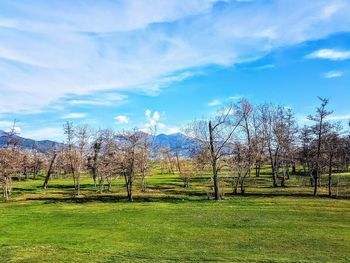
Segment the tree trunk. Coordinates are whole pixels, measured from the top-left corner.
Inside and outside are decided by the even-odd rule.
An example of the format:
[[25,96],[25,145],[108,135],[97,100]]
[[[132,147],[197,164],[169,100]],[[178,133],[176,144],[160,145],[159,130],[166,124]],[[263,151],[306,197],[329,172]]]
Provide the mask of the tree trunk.
[[146,185],[145,176],[142,176],[142,192],[146,192]]
[[46,176],[45,179],[43,186],[44,189],[47,189],[48,183],[50,179],[52,172],[54,163],[57,156],[57,154],[54,154],[53,158],[51,160],[49,168]]
[[242,178],[240,184],[241,195],[244,195],[245,194],[244,179],[245,178]]
[[111,177],[109,176],[107,176],[108,189],[106,190],[109,192],[111,192]]
[[102,176],[100,176],[99,183],[99,190],[100,194],[102,194],[104,189],[104,181]]
[[256,165],[256,177],[260,177],[261,166],[260,163]]
[[142,168],[142,192],[146,192],[146,180],[145,182],[146,176],[146,169]]
[[234,181],[232,185],[233,185],[233,194],[235,194],[236,196],[238,187],[240,175],[238,175],[237,179]]
[[184,188],[189,188],[189,179],[187,178],[185,178],[184,183]]
[[77,176],[77,196],[80,196],[80,171],[78,171]]
[[313,195],[315,196],[317,195],[318,183],[318,166],[314,173],[314,178],[313,182],[314,186],[314,191]]
[[273,183],[273,187],[277,187],[276,177],[277,177],[276,169],[274,167],[273,170],[272,175]]
[[293,163],[292,168],[292,172],[295,176],[296,172],[296,165],[297,164]]
[[212,167],[214,186],[214,196],[215,200],[219,200],[220,199],[218,183],[217,168],[217,160],[215,155],[214,144],[213,130],[211,121],[209,121],[209,127],[210,145],[210,150],[212,161]]
[[132,183],[133,185],[132,180],[129,184],[128,191],[128,200],[131,202],[133,202],[132,189]]
[[331,153],[329,161],[329,169],[328,184],[328,194],[330,198],[332,195],[331,188],[331,184],[332,170],[333,156]]

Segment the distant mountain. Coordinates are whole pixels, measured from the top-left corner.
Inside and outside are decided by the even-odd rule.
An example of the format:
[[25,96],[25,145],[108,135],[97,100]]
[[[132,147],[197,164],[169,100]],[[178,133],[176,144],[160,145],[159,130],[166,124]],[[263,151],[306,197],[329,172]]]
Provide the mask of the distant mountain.
[[154,141],[153,151],[155,152],[161,148],[166,148],[170,149],[171,152],[175,152],[178,151],[181,156],[185,157],[189,157],[194,154],[193,153],[199,146],[198,142],[195,140],[181,133],[177,133],[168,135],[164,134],[160,134],[155,136]]
[[[37,141],[32,139],[24,138],[19,136],[15,136],[15,138],[13,138],[19,142],[19,147],[23,148],[24,149],[32,150],[36,149],[41,152],[47,152],[53,148],[57,148],[63,144],[54,141],[48,140],[43,140]],[[0,147],[4,147],[7,143],[6,132],[0,130]]]
[[[154,142],[153,143],[152,149],[154,157],[160,148],[167,148],[174,153],[178,151],[181,156],[185,157],[189,157],[193,154],[194,150],[198,148],[199,144],[194,139],[190,138],[183,134],[179,133],[178,133],[168,135],[164,134],[160,134],[155,136],[149,135],[149,140]],[[19,147],[30,150],[37,149],[42,152],[47,152],[53,148],[57,148],[63,144],[54,141],[46,140],[41,140],[39,141],[18,136],[14,137],[19,143]],[[7,143],[6,134],[4,131],[0,130],[0,147],[4,147]]]

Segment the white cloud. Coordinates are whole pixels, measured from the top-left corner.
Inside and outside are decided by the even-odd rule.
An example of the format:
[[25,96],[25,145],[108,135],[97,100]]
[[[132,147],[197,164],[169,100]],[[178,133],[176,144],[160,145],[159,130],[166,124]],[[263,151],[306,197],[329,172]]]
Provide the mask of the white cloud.
[[343,76],[344,72],[340,71],[330,71],[324,74],[324,78],[329,78],[327,79],[334,78],[338,78]]
[[243,98],[243,96],[237,95],[235,96],[231,96],[227,99],[231,100],[236,101],[234,100],[239,100]]
[[213,107],[218,106],[222,104],[222,102],[216,99],[212,101],[207,104],[209,107]]
[[145,112],[146,117],[149,118],[150,118],[151,114],[151,110],[147,109]]
[[[0,130],[2,130],[8,132],[12,129],[13,129],[14,121],[1,120],[0,123]],[[17,134],[20,134],[22,130],[18,125],[21,123],[16,122],[16,124],[15,129],[14,129]]]
[[325,59],[337,61],[350,59],[350,51],[344,51],[332,49],[321,49],[319,50],[314,52],[306,56],[306,58],[313,59]]
[[350,120],[350,114],[344,114],[342,115],[332,115],[328,117],[327,116],[327,120],[339,121],[346,120]]
[[68,113],[70,114],[66,114],[61,117],[61,119],[78,119],[85,118],[86,116],[86,114],[82,113]]
[[147,123],[145,124],[144,125],[145,128],[142,130],[146,130],[148,131],[153,128],[160,129],[158,128],[163,129],[166,125],[160,122],[161,118],[161,117],[158,111],[154,111],[153,113],[153,115],[151,110],[147,109],[145,112],[145,115],[147,119]]
[[[311,1],[307,0],[263,1],[227,1],[214,10],[217,0],[167,0],[142,1],[132,0],[110,1],[105,0],[95,1],[37,1],[33,2],[4,0],[0,2],[0,112],[37,112],[68,96],[82,96],[103,91],[129,91],[153,94],[171,82],[183,80],[197,73],[198,68],[209,65],[227,66],[256,59],[276,48],[322,38],[333,33],[350,31],[350,2],[346,0],[327,0]],[[100,105],[101,100],[72,98],[71,105]],[[346,50],[337,53],[320,55],[336,60],[344,59],[349,56]]]
[[233,108],[231,107],[227,108],[221,109],[215,112],[216,117],[217,116],[228,115],[233,115],[235,112]]
[[155,113],[154,111],[153,118],[156,122],[157,121],[160,119],[160,116],[158,112],[156,111]]
[[124,115],[119,115],[115,117],[115,119],[118,123],[122,124],[126,124],[129,123],[129,117],[128,117]]
[[[333,114],[325,118],[329,121],[345,121],[349,120],[350,122],[350,114],[345,114],[337,115]],[[312,123],[314,123],[313,122],[309,120],[307,116],[303,115],[298,115],[297,117],[297,121],[302,125],[308,125]]]
[[92,96],[86,96],[79,98],[69,100],[68,103],[71,105],[95,106],[114,106],[119,105],[123,103],[127,100],[127,96],[119,94],[110,93],[107,93],[103,94],[95,94]]

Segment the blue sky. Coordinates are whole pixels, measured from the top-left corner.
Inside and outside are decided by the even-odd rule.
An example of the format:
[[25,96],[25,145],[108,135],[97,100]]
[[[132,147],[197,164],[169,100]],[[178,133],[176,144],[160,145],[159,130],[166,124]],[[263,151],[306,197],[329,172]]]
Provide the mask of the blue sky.
[[22,136],[38,139],[62,140],[62,124],[68,120],[78,124],[85,123],[95,128],[113,128],[117,130],[135,127],[145,129],[157,123],[158,132],[170,133],[177,132],[183,125],[192,120],[210,116],[227,101],[245,97],[255,103],[269,102],[285,105],[293,108],[301,124],[318,103],[317,96],[330,97],[330,107],[335,111],[333,120],[350,120],[350,0],[250,0],[217,1],[213,0],[124,0],[106,1],[83,0],[79,1],[61,0],[0,0],[0,129],[8,129],[13,119],[17,119]]

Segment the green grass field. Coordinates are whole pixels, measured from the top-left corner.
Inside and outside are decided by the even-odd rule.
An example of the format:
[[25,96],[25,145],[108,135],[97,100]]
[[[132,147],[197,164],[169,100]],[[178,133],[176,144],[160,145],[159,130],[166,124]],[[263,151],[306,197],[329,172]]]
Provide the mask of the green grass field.
[[[121,180],[113,182],[112,192],[101,195],[97,193],[89,178],[85,178],[82,183],[83,192],[81,198],[74,198],[71,178],[51,180],[48,191],[41,190],[42,180],[31,180],[14,183],[10,203],[0,203],[0,262],[189,262],[350,262],[350,200],[346,198],[334,199],[323,197],[311,197],[312,188],[299,185],[301,179],[293,178],[288,183],[289,187],[276,189],[269,187],[270,180],[266,177],[251,180],[245,196],[225,195],[225,200],[218,202],[207,200],[207,192],[210,192],[210,183],[207,177],[192,180],[190,189],[185,189],[181,180],[175,175],[157,175],[148,179],[148,191],[144,193],[139,192],[139,181],[135,187],[135,203],[126,202],[126,193]],[[231,190],[227,185],[225,190],[228,194]]]

